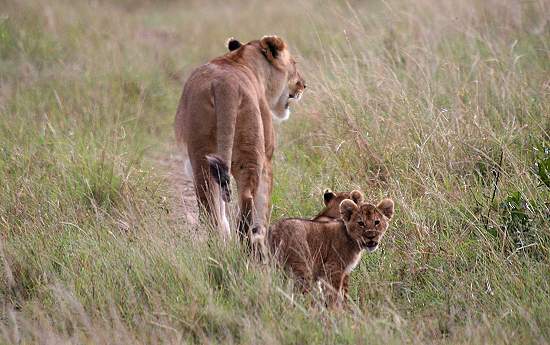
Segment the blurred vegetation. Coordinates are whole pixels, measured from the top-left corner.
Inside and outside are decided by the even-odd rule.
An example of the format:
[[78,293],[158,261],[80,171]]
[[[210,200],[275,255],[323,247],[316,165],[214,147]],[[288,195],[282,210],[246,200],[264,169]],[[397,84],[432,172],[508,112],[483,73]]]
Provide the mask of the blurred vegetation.
[[[263,343],[267,344],[448,343],[548,343],[550,338],[550,152],[550,58],[549,1],[452,0],[327,1],[309,0],[276,2],[168,1],[0,1],[0,252],[3,278],[0,283],[0,334],[4,343]],[[321,297],[296,295],[291,281],[273,267],[261,267],[245,258],[237,243],[222,244],[216,236],[196,236],[209,233],[207,224],[195,230],[178,217],[170,197],[173,189],[155,158],[173,153],[172,123],[183,82],[191,69],[225,52],[224,41],[233,36],[245,42],[275,32],[287,40],[309,85],[302,101],[294,106],[291,119],[278,127],[272,220],[293,216],[311,217],[322,207],[321,194],[326,187],[339,191],[361,188],[372,202],[389,195],[396,201],[396,216],[380,251],[364,257],[351,279],[349,308],[340,312],[323,309]]]

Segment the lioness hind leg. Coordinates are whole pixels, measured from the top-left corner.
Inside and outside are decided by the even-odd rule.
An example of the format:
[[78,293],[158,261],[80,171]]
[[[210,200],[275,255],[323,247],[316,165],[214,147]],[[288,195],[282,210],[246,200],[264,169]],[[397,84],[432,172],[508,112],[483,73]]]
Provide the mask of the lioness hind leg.
[[211,221],[216,228],[221,231],[224,236],[228,235],[229,231],[229,224],[227,220],[227,216],[225,210],[225,204],[221,198],[220,188],[217,184],[210,181],[209,167],[206,159],[198,159],[192,164],[195,190],[199,209],[199,217],[207,221]]
[[260,170],[257,164],[250,164],[246,167],[243,163],[242,167],[238,172],[237,176],[235,176],[239,195],[239,221],[238,228],[240,239],[250,245],[249,233],[256,219],[256,210],[254,201],[257,191],[260,178]]
[[262,170],[254,200],[254,205],[256,209],[255,217],[254,221],[254,225],[259,226],[266,226],[268,222],[271,205],[270,197],[272,193],[272,182],[273,180],[271,162],[266,161]]
[[254,202],[252,196],[241,196],[239,203],[239,214],[238,227],[237,227],[240,240],[249,244],[249,238],[248,233],[253,223]]
[[270,162],[266,162],[262,171],[254,198],[253,213],[250,235],[251,244],[253,255],[263,263],[267,263],[268,250],[267,245],[267,228],[270,209],[270,198],[272,190],[272,175],[271,164]]

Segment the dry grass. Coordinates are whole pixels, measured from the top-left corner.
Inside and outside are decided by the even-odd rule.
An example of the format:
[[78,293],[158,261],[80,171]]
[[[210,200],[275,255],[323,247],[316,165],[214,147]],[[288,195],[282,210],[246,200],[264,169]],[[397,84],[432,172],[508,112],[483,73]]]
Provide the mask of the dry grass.
[[[550,220],[550,5],[549,1],[452,0],[319,2],[311,0],[280,2],[136,2],[0,1],[0,218],[2,267],[0,329],[4,343],[292,343],[548,343],[550,339]],[[291,282],[275,269],[248,262],[237,243],[222,245],[214,235],[207,241],[190,240],[189,227],[169,200],[171,190],[154,158],[167,153],[173,141],[171,126],[182,83],[190,69],[223,52],[226,38],[252,39],[273,32],[285,37],[298,56],[309,88],[289,121],[278,127],[273,218],[313,215],[321,206],[320,193],[325,186],[336,190],[363,189],[371,201],[391,195],[397,203],[396,217],[381,251],[365,257],[352,278],[350,310],[331,312],[320,307],[318,297],[294,295]]]

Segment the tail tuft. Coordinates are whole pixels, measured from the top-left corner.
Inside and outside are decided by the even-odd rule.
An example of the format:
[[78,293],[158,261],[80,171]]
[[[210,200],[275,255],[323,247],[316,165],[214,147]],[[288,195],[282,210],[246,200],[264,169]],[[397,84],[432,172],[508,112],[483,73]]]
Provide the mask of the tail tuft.
[[214,154],[206,156],[210,169],[210,173],[214,180],[220,187],[223,201],[228,202],[230,201],[231,192],[230,187],[230,177],[229,168],[226,162],[220,157]]

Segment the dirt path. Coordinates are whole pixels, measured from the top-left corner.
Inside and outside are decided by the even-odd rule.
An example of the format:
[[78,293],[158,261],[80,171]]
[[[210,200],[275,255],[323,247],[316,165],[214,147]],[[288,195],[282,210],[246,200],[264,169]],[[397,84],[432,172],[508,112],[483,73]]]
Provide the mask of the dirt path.
[[174,212],[172,213],[175,221],[187,223],[192,226],[196,225],[198,221],[198,216],[197,207],[193,184],[191,176],[187,176],[184,171],[184,158],[178,153],[174,147],[171,147],[166,150],[162,151],[159,155],[153,158],[159,168],[161,175],[166,179],[170,194],[168,196],[172,205]]

